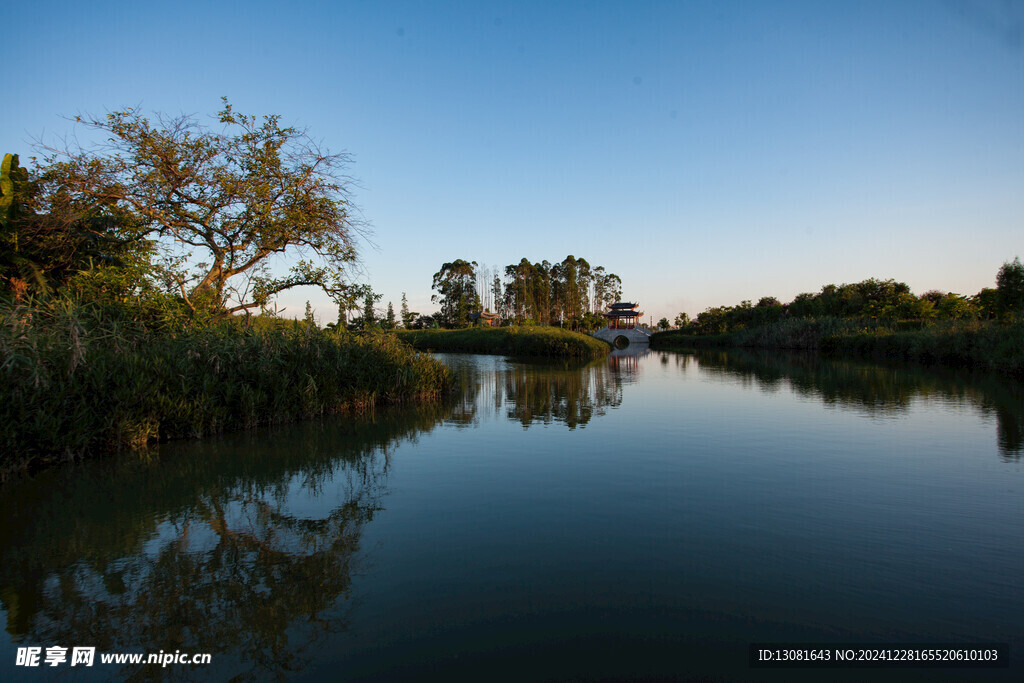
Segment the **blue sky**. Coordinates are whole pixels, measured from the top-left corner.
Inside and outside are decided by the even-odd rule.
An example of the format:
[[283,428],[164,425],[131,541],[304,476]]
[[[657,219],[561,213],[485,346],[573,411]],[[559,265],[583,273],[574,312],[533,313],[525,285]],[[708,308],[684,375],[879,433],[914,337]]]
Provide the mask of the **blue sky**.
[[[362,245],[365,279],[397,307],[403,291],[415,311],[430,312],[431,276],[445,262],[460,258],[502,268],[521,259],[559,261],[570,253],[621,275],[625,293],[656,319],[770,295],[785,301],[823,285],[880,277],[906,281],[917,294],[932,288],[970,294],[993,284],[1000,264],[1024,253],[1024,3],[998,0],[950,0],[946,2],[297,2],[74,3],[40,1],[10,5],[5,14],[6,93],[0,128],[0,150],[30,155],[33,137],[51,141],[74,130],[63,117],[140,105],[148,112],[215,114],[224,95],[240,113],[280,114],[284,122],[304,126],[332,150],[351,154],[356,203],[373,227],[375,247]],[[312,290],[281,297],[286,314],[301,314],[305,299],[312,299],[322,323],[336,316],[327,298]]]

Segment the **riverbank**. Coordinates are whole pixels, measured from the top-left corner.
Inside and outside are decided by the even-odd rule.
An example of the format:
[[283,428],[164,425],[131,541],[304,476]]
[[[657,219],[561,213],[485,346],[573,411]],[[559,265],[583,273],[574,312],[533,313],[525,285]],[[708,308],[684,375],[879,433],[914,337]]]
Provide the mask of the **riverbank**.
[[545,357],[587,360],[601,358],[607,355],[611,349],[608,344],[588,335],[553,327],[513,327],[471,328],[459,330],[404,330],[396,331],[398,338],[408,343],[418,350],[441,352],[475,353],[527,357]]
[[875,360],[910,361],[954,367],[967,367],[1024,377],[1024,322],[1002,324],[992,321],[949,321],[932,323],[904,322],[893,324],[867,319],[809,318],[786,320],[718,335],[694,335],[679,331],[656,333],[651,337],[651,348],[669,350],[714,347],[734,347],[817,350],[837,354],[847,354]]
[[367,409],[374,405],[431,399],[449,390],[453,381],[444,364],[414,351],[391,335],[338,333],[291,321],[247,329],[236,321],[205,329],[172,333],[152,330],[128,320],[120,319],[97,307],[33,308],[5,306],[0,313],[0,477],[15,470],[98,453],[140,448],[152,441],[203,436],[215,433]]

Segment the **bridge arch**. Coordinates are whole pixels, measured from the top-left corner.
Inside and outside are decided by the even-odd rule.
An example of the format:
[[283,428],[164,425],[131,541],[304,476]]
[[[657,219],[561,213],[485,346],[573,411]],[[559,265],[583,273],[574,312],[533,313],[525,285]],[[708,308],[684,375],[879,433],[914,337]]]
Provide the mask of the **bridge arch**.
[[643,330],[638,328],[626,329],[617,329],[605,327],[592,332],[592,336],[603,340],[614,346],[617,338],[623,337],[631,344],[639,343],[642,344],[648,344],[650,340],[650,335]]

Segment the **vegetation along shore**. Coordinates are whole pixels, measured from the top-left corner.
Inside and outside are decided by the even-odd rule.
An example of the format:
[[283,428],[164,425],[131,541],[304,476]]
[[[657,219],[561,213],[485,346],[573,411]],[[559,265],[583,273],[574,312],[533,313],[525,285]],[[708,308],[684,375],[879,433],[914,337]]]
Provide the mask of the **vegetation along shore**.
[[[359,238],[366,236],[348,191],[347,156],[324,151],[303,131],[280,125],[278,117],[240,115],[224,100],[215,131],[191,116],[147,118],[134,108],[75,120],[105,142],[82,148],[71,135],[67,149],[45,149],[34,170],[22,167],[16,154],[3,155],[0,176],[0,479],[15,470],[76,457],[144,446],[151,442],[361,410],[377,404],[429,400],[450,390],[453,381],[444,365],[418,350],[467,352],[587,360],[608,355],[610,345],[583,333],[608,324],[601,312],[623,296],[619,276],[572,254],[557,262],[521,260],[499,270],[461,259],[443,264],[430,283],[439,311],[427,316],[409,310],[404,294],[399,317],[390,302],[382,317],[371,285],[352,281]],[[967,365],[1021,375],[1024,368],[1024,266],[1017,259],[999,269],[996,286],[971,297],[933,291],[915,297],[903,282],[870,280],[800,295],[786,305],[771,297],[676,318],[677,330],[652,336],[653,349],[715,345],[813,349],[878,357]],[[309,304],[303,321],[277,318],[275,296],[294,287],[318,287],[338,305],[338,318],[321,329]],[[273,267],[283,258],[291,270]]]
[[676,320],[679,329],[655,333],[650,340],[652,349],[683,349],[721,346],[788,349],[806,349],[885,360],[903,360],[988,370],[1024,377],[1024,265],[1017,259],[1004,264],[997,273],[995,289],[987,288],[971,297],[933,291],[915,297],[905,283],[871,279],[855,284],[827,285],[817,294],[802,294],[786,305],[771,297],[762,298],[756,306],[745,300],[739,306],[711,308],[690,321],[682,313]]
[[589,335],[552,327],[530,326],[525,327],[512,326],[508,327],[482,327],[453,330],[434,329],[428,330],[401,330],[397,332],[399,338],[409,343],[415,349],[427,351],[496,354],[518,357],[552,357],[585,360],[604,357],[611,351],[610,345]]
[[[345,171],[349,158],[325,151],[303,131],[280,125],[278,117],[237,114],[225,100],[215,130],[191,116],[147,118],[135,109],[115,111],[102,118],[77,117],[76,122],[106,140],[100,146],[79,147],[73,135],[67,149],[45,149],[34,170],[22,167],[16,154],[4,154],[0,172],[0,478],[27,467],[144,445],[156,439],[187,437],[367,408],[373,404],[431,399],[453,386],[444,365],[381,331],[351,333],[343,327],[322,330],[311,321],[278,320],[273,297],[296,286],[317,287],[339,302],[349,301],[358,289],[349,278],[365,228],[356,220]],[[272,260],[283,257],[293,264],[288,272],[272,267]]]
[[238,320],[170,333],[143,325],[98,306],[57,301],[42,305],[3,305],[0,309],[0,353],[3,359],[4,390],[0,410],[0,471],[6,472],[74,457],[145,446],[149,441],[204,436],[219,432],[363,410],[377,404],[416,401],[438,397],[452,385],[448,368],[426,355],[417,353],[390,334],[325,331],[300,321],[257,319],[250,327]]

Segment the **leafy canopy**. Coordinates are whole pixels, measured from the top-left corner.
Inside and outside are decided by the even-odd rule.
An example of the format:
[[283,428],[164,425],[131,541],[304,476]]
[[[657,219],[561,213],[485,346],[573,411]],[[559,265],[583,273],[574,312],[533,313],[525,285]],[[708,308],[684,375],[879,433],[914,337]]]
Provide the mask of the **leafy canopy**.
[[[258,117],[236,113],[224,97],[217,131],[200,124],[194,116],[158,117],[154,124],[135,108],[112,112],[104,118],[76,117],[78,123],[107,135],[106,143],[89,148],[78,146],[50,150],[43,173],[83,205],[114,207],[139,227],[139,237],[155,237],[165,264],[166,283],[194,313],[213,313],[217,318],[265,306],[273,295],[297,285],[316,285],[336,298],[343,296],[345,269],[357,259],[354,237],[364,232],[353,218],[353,208],[343,172],[349,157],[322,150],[306,131],[281,126],[277,115]],[[288,274],[272,273],[274,258],[283,256],[296,259]]]

